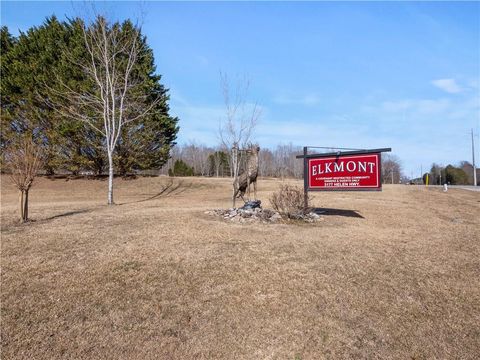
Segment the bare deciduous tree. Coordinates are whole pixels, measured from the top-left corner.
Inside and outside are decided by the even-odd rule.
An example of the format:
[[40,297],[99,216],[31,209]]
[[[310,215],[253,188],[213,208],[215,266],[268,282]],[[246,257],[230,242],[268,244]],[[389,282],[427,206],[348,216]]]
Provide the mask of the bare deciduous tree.
[[219,129],[219,134],[222,146],[230,150],[230,168],[232,172],[233,180],[233,186],[232,199],[233,207],[235,207],[235,200],[239,185],[238,179],[240,164],[241,149],[246,147],[250,141],[260,115],[260,110],[256,103],[252,105],[247,103],[247,99],[250,83],[247,77],[243,77],[238,79],[233,89],[226,74],[220,73],[221,86],[223,94],[226,113],[226,116]]
[[260,152],[259,157],[259,175],[262,176],[267,177],[271,177],[275,176],[274,173],[274,153],[269,149],[264,149]]
[[24,222],[28,221],[28,217],[29,191],[32,186],[34,180],[45,161],[44,151],[41,145],[37,144],[33,139],[31,135],[25,134],[10,143],[5,152],[5,164],[7,169],[10,173],[10,178],[19,191],[19,200],[20,220]]
[[187,145],[184,145],[183,150],[185,160],[187,164],[194,168],[195,174],[203,176],[207,175],[209,169],[208,156],[215,150],[202,144],[198,144],[194,141],[190,141]]
[[113,205],[113,180],[114,172],[113,155],[124,125],[140,119],[149,113],[159,100],[147,101],[148,95],[141,91],[142,81],[135,76],[134,68],[142,55],[143,45],[140,34],[140,29],[136,26],[123,26],[117,23],[112,25],[103,17],[98,16],[92,24],[83,26],[84,41],[89,59],[88,63],[78,64],[93,83],[92,89],[79,92],[63,84],[64,89],[55,93],[64,100],[53,105],[64,116],[81,120],[103,135],[109,166],[108,197],[108,204]]
[[401,161],[396,155],[392,154],[382,154],[382,177],[383,183],[390,183],[392,184],[400,182],[402,173]]

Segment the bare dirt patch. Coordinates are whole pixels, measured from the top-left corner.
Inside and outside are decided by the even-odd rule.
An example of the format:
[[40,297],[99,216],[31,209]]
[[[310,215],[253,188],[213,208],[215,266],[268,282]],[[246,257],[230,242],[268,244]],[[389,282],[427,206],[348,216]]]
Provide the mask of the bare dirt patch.
[[[2,222],[1,278],[2,355],[3,359],[108,358],[150,359],[163,358],[186,359],[236,358],[301,359],[338,358],[479,358],[480,343],[480,193],[457,190],[442,193],[440,189],[411,186],[386,186],[382,193],[321,193],[314,196],[313,205],[326,209],[323,221],[313,224],[238,224],[220,221],[204,214],[207,209],[229,208],[230,187],[226,179],[195,179],[141,178],[134,180],[115,180],[117,206],[106,207],[106,182],[91,180],[39,180],[31,191],[31,217],[36,221],[23,225],[16,224],[17,195],[7,178],[2,178],[1,218]],[[259,196],[265,206],[281,181],[259,179]]]

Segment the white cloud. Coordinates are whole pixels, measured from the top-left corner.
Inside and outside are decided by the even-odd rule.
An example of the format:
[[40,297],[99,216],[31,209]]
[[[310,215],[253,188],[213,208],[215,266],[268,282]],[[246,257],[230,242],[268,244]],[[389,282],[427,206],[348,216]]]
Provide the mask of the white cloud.
[[203,66],[205,66],[209,65],[210,62],[209,62],[208,58],[202,55],[196,55],[195,57],[199,64]]
[[463,91],[463,89],[456,83],[455,79],[438,79],[432,81],[432,84],[442,90],[448,93],[459,93]]
[[[386,101],[381,104],[381,109],[383,112],[392,114],[396,113],[400,113],[413,112],[419,114],[441,114],[448,110],[452,104],[448,99],[441,98],[439,99],[410,99],[404,100]],[[375,110],[373,111],[377,111],[380,109],[371,108]]]
[[[442,164],[455,164],[462,160],[469,159],[470,153],[468,133],[468,129],[475,126],[474,121],[479,118],[480,108],[478,96],[466,96],[451,98],[444,97],[427,99],[397,99],[364,106],[358,114],[359,118],[365,116],[371,119],[369,131],[375,133],[379,138],[388,139],[387,145],[392,147],[395,154],[399,156],[403,162],[405,172],[408,176],[419,173],[421,166],[425,171],[434,162]],[[363,138],[363,134],[359,135]]]
[[467,81],[467,83],[469,88],[474,90],[478,90],[480,86],[479,85],[479,79],[477,78],[472,78]]
[[209,145],[215,144],[219,142],[218,135],[218,131],[221,120],[224,116],[224,109],[219,106],[189,105],[171,102],[172,114],[179,117],[180,121],[179,123],[180,129],[178,141],[184,143],[192,140]]
[[173,88],[169,88],[169,94],[171,102],[176,104],[177,105],[179,104],[183,106],[188,106],[188,102],[184,97],[177,89]]
[[[222,122],[225,118],[225,107],[221,105],[194,104],[185,98],[176,91],[172,92],[170,107],[172,116],[178,116],[180,120],[179,124],[180,128],[177,141],[181,144],[193,141],[211,146],[217,145],[220,142],[219,131]],[[264,117],[269,115],[268,108],[251,103],[246,103],[245,106],[246,117],[249,112],[255,105],[260,112],[260,124]],[[237,116],[243,116],[240,112]]]
[[273,99],[274,102],[278,104],[285,105],[299,104],[302,105],[310,106],[318,104],[320,102],[320,98],[317,94],[313,93],[299,97],[291,96],[284,96],[286,95],[279,96]]

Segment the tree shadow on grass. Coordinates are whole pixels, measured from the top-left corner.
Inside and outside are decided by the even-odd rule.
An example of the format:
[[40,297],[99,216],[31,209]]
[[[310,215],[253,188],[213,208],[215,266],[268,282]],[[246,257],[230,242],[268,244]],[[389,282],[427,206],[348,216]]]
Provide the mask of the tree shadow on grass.
[[192,186],[192,184],[184,185],[184,181],[179,181],[179,182],[175,184],[173,180],[167,183],[159,192],[145,199],[128,202],[120,203],[117,205],[123,205],[135,203],[139,203],[154,200],[161,197],[167,197],[173,194],[177,195],[182,193]]
[[360,218],[364,219],[364,218],[358,211],[354,210],[343,209],[327,208],[315,208],[311,211],[319,215],[328,216],[340,216],[347,217]]
[[79,210],[71,211],[63,213],[56,215],[43,219],[41,219],[45,221],[52,220],[58,218],[66,217],[71,216],[78,214],[87,213],[92,211],[94,209],[82,209],[84,210]]
[[16,219],[8,222],[2,221],[1,232],[6,234],[7,233],[14,232],[25,227],[32,226],[36,224],[42,224],[58,218],[62,218],[84,213],[88,213],[96,209],[84,209],[80,210],[70,211],[62,213],[45,218],[34,218],[30,217],[26,222],[21,222],[20,220]]

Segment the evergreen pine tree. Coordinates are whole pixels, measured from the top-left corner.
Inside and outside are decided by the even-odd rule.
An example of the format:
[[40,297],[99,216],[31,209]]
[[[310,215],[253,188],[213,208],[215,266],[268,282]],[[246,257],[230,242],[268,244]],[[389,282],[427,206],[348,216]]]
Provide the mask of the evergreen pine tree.
[[[54,102],[68,97],[68,91],[79,93],[91,91],[93,84],[81,66],[88,61],[83,34],[83,22],[79,19],[74,19],[67,22],[59,22],[53,15],[38,27],[34,27],[14,38],[5,26],[1,28],[1,79],[0,83],[2,131],[0,137],[0,146],[3,150],[10,140],[26,132],[32,133],[46,148],[46,170],[50,173],[62,169],[75,173],[82,171],[91,171],[100,175],[105,168],[106,161],[104,137],[80,120],[64,117],[51,106]],[[153,52],[146,43],[146,37],[139,35],[143,45],[143,53],[135,68],[135,76],[141,83],[137,91],[141,91],[145,99],[145,106],[159,98],[153,110],[139,122],[128,123],[123,129],[115,157],[120,174],[145,169],[158,169],[167,161],[171,147],[175,145],[178,119],[169,115],[168,92],[160,82],[161,76],[157,74],[154,64]],[[122,27],[122,35],[129,36],[136,33],[130,20],[121,24],[117,23],[112,26]]]

